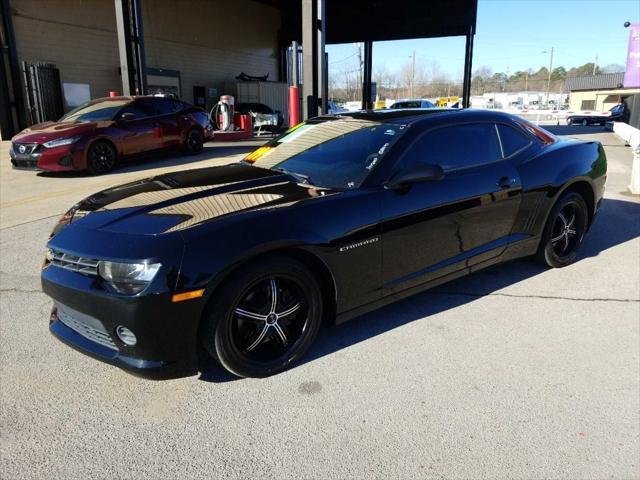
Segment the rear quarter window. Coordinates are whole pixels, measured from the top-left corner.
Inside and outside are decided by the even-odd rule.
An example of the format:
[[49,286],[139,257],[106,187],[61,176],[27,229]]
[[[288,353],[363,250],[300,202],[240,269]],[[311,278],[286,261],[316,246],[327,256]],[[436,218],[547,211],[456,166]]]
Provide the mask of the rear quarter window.
[[531,139],[526,136],[525,134],[518,131],[514,128],[503,124],[498,124],[497,126],[502,146],[503,152],[505,158],[510,156],[525,148],[531,144]]

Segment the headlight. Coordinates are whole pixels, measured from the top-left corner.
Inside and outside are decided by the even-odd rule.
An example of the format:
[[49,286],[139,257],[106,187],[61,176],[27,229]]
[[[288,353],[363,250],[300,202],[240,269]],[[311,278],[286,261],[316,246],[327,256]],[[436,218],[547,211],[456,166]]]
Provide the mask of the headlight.
[[151,282],[161,267],[161,263],[149,263],[145,262],[139,263],[125,263],[106,261],[100,261],[98,265],[98,271],[101,277],[105,280],[119,293],[131,295],[142,292]]
[[80,137],[76,136],[77,137],[61,138],[55,139],[50,141],[43,144],[45,148],[52,148],[72,144],[79,140]]

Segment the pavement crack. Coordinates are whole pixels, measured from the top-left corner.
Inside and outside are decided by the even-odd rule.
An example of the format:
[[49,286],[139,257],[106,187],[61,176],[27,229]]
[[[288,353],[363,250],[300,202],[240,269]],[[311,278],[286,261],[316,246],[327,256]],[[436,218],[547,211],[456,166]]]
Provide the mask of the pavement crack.
[[448,295],[469,296],[478,298],[488,296],[498,296],[514,298],[530,298],[543,299],[560,300],[584,302],[607,302],[630,303],[640,303],[640,299],[603,298],[586,298],[561,296],[539,295],[522,295],[503,293],[488,292],[488,293],[467,292],[459,291],[435,291],[426,293],[433,295],[441,294]]
[[14,288],[0,288],[0,293],[42,293],[42,290],[33,290]]
[[0,231],[3,231],[30,224],[49,219],[58,217],[58,218],[63,214],[55,214],[49,216],[31,220],[25,222],[12,225],[5,226],[0,228]]

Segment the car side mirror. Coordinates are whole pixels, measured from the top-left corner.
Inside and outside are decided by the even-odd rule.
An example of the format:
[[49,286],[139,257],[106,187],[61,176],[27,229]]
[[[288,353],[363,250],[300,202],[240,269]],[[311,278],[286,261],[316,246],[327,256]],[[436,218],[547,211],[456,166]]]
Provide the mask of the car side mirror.
[[130,121],[135,119],[135,117],[134,113],[130,112],[124,112],[126,113],[122,113],[117,120],[125,122]]
[[404,188],[412,184],[430,181],[438,181],[444,178],[444,171],[441,165],[424,163],[415,163],[408,168],[395,174],[385,186],[386,189],[395,190]]

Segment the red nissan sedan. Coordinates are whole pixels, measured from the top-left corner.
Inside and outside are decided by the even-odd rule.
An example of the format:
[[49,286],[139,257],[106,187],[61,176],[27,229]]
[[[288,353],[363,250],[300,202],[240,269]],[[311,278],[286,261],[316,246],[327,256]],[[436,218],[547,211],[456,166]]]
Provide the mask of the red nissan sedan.
[[69,112],[57,122],[48,122],[31,126],[13,137],[10,152],[11,161],[14,167],[51,171],[71,171],[86,170],[94,175],[108,172],[121,160],[154,151],[181,146],[186,153],[197,154],[202,150],[204,141],[210,138],[212,129],[207,113],[202,109],[178,100],[164,97],[141,96],[137,97],[112,97],[93,100]]

